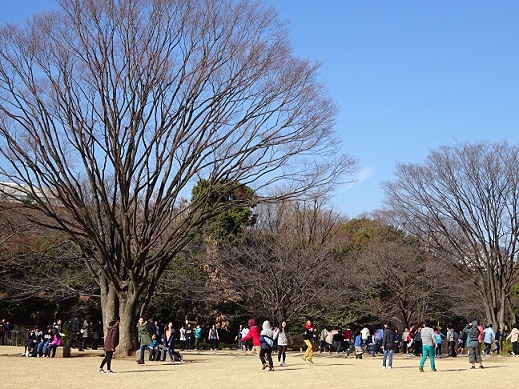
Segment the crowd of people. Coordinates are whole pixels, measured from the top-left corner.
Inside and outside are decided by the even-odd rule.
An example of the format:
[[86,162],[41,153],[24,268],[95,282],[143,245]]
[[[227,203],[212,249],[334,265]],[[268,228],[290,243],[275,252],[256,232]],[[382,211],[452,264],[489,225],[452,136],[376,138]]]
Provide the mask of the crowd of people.
[[205,333],[206,337],[203,339],[204,331],[200,324],[193,325],[188,319],[177,329],[171,321],[167,326],[162,326],[158,320],[148,319],[141,317],[137,325],[137,336],[136,341],[138,345],[139,355],[138,364],[144,364],[147,353],[149,361],[165,361],[168,354],[171,364],[175,361],[183,362],[183,356],[175,350],[175,343],[178,342],[179,349],[184,352],[188,352],[202,349],[203,340],[208,341],[210,350],[217,350],[220,339],[219,331],[213,323]]
[[[354,353],[356,359],[360,359],[367,353],[373,357],[382,355],[382,368],[393,369],[393,354],[402,353],[408,357],[420,356],[419,371],[423,373],[426,360],[430,360],[431,371],[436,371],[435,359],[444,357],[443,351],[447,351],[446,357],[455,358],[468,352],[468,359],[472,369],[476,369],[476,364],[483,369],[482,356],[500,355],[504,338],[512,343],[511,357],[519,356],[519,332],[518,325],[514,324],[511,330],[503,333],[499,327],[494,331],[492,323],[485,327],[477,321],[472,321],[458,331],[450,324],[443,332],[441,328],[434,328],[431,322],[427,321],[417,326],[412,325],[401,332],[388,321],[373,330],[365,326],[353,328],[338,326],[324,326],[321,331],[317,331],[312,321],[308,320],[304,325],[302,336],[305,349],[303,360],[313,364],[313,352],[343,354],[347,358]],[[253,318],[246,325],[240,325],[236,338],[238,342],[238,349],[245,351],[252,350],[259,355],[263,369],[274,370],[272,358],[272,350],[278,350],[278,366],[286,366],[286,348],[288,344],[288,335],[286,322],[272,328],[269,321],[264,321],[260,329]],[[252,346],[247,345],[252,340]]]
[[391,370],[394,353],[403,352],[407,357],[416,356],[420,357],[419,370],[423,373],[426,360],[430,359],[431,371],[436,371],[435,358],[442,358],[445,344],[447,351],[447,357],[456,357],[463,354],[467,349],[469,362],[474,370],[479,363],[479,368],[484,368],[481,356],[499,355],[502,349],[502,343],[504,339],[510,341],[512,345],[511,356],[515,357],[519,356],[519,332],[518,325],[514,324],[511,330],[505,336],[499,327],[494,331],[492,324],[486,326],[474,320],[457,332],[451,324],[443,333],[440,328],[436,328],[428,321],[416,327],[412,325],[401,333],[388,322],[371,331],[367,326],[352,329],[348,328],[343,330],[341,326],[325,327],[318,334],[310,321],[306,321],[303,338],[307,348],[303,359],[312,363],[312,356],[315,351],[341,354],[343,352],[346,357],[355,352],[355,359],[362,359],[363,354],[368,353],[373,357],[378,354],[382,355],[382,368]]
[[[443,330],[427,321],[420,325],[412,325],[401,332],[389,322],[371,329],[367,326],[348,327],[336,326],[325,326],[318,332],[312,321],[308,319],[302,329],[302,345],[305,349],[303,360],[312,364],[314,352],[343,354],[346,358],[354,354],[356,359],[362,359],[363,355],[382,356],[382,368],[393,369],[393,355],[400,352],[408,357],[421,357],[418,367],[423,373],[426,360],[430,360],[431,371],[436,371],[435,359],[444,357],[444,350],[447,357],[455,358],[467,352],[471,368],[484,368],[481,356],[500,355],[503,342],[506,338],[513,345],[510,354],[514,357],[519,356],[519,331],[517,323],[503,332],[499,327],[494,330],[492,323],[485,326],[477,321],[472,321],[462,328],[455,329],[451,324]],[[214,323],[204,331],[201,326],[186,320],[177,331],[172,321],[164,326],[156,320],[139,317],[135,340],[138,353],[137,363],[143,365],[146,361],[184,361],[183,355],[174,347],[177,343],[181,352],[201,350],[203,340],[210,344],[210,350],[217,350],[221,334]],[[38,326],[26,329],[24,356],[53,358],[59,346],[77,347],[80,352],[90,347],[95,350],[103,339],[103,330],[101,320],[93,323],[88,316],[81,319],[75,314],[64,324],[60,319],[44,328]],[[273,352],[277,351],[277,366],[286,366],[286,351],[291,340],[286,322],[272,325],[267,319],[259,327],[254,319],[249,319],[247,324],[240,324],[235,337],[239,351],[251,351],[259,356],[262,369],[274,371]],[[105,356],[98,370],[102,373],[112,373],[111,361],[119,340],[119,317],[109,322],[103,344]],[[2,340],[10,327],[7,320],[2,320]]]
[[[22,355],[29,357],[54,357],[58,347],[63,345],[68,347],[77,346],[79,351],[83,351],[89,347],[94,350],[98,349],[98,345],[103,336],[103,330],[101,320],[94,324],[90,320],[88,316],[81,320],[78,316],[73,316],[65,323],[60,319],[51,324],[44,326],[36,325],[33,327],[26,328],[25,333],[24,351]],[[65,334],[67,334],[65,343],[64,344]]]

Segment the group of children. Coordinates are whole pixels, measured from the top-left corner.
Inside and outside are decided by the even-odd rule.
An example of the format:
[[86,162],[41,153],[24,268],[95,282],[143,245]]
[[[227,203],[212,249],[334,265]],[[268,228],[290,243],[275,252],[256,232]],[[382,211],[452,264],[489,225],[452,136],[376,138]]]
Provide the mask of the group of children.
[[51,326],[49,325],[44,331],[37,326],[33,328],[27,329],[25,340],[24,356],[29,357],[55,357],[57,347],[61,346],[63,333],[62,335],[59,328],[55,325]]

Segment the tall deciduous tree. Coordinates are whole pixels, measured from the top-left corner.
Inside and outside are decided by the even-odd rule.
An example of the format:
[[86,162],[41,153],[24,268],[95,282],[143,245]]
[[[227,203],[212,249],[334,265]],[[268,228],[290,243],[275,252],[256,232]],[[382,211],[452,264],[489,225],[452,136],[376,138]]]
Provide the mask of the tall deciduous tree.
[[399,164],[396,171],[397,180],[385,185],[388,205],[399,214],[406,229],[420,237],[425,243],[429,251],[437,256],[451,258],[454,265],[463,272],[466,278],[473,281],[473,286],[478,293],[482,311],[487,321],[503,327],[509,311],[511,286],[517,281],[517,261],[519,226],[519,147],[502,143],[493,144],[480,143],[459,145],[451,147],[445,146],[431,152],[424,164]]
[[[238,182],[254,188],[255,203],[325,190],[351,170],[355,161],[341,153],[333,128],[336,109],[315,76],[318,66],[294,57],[284,27],[277,20],[276,12],[255,2],[227,0],[118,0],[96,1],[58,0],[61,10],[39,16],[23,26],[5,25],[0,32],[0,134],[1,172],[31,199],[23,204],[44,214],[47,226],[67,232],[81,250],[87,266],[100,288],[105,324],[115,313],[121,316],[120,351],[130,351],[136,312],[145,308],[164,269],[206,221],[223,209],[209,206],[212,194],[223,192],[222,184]],[[181,199],[200,178],[207,179],[206,194],[189,203]]]
[[351,295],[347,286],[350,272],[336,256],[336,251],[340,243],[337,237],[340,224],[338,215],[332,211],[324,209],[321,202],[286,202],[262,207],[258,212],[258,222],[250,229],[244,242],[226,252],[220,249],[218,260],[222,270],[231,286],[241,297],[237,303],[250,315],[262,316],[279,320],[298,321],[307,316],[344,310]]

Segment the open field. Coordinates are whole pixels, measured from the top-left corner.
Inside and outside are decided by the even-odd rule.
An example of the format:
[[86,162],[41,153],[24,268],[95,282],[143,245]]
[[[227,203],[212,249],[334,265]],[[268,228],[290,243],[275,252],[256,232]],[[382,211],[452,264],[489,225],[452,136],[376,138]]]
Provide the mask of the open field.
[[24,348],[3,345],[0,349],[0,378],[2,389],[20,388],[72,388],[112,389],[127,388],[205,388],[330,388],[436,388],[449,389],[482,387],[503,388],[515,388],[519,383],[519,359],[506,356],[493,356],[484,358],[485,369],[470,370],[467,357],[437,359],[437,372],[431,372],[427,361],[424,374],[418,371],[418,357],[407,358],[399,354],[395,357],[392,370],[382,369],[380,356],[375,357],[365,356],[361,361],[352,357],[346,358],[332,354],[314,354],[314,364],[302,361],[302,352],[291,352],[287,354],[287,367],[277,367],[277,355],[274,355],[275,371],[261,370],[261,364],[257,356],[237,351],[205,351],[184,353],[185,363],[148,362],[144,365],[137,365],[132,358],[116,359],[112,360],[112,369],[117,373],[110,375],[97,373],[97,369],[102,359],[102,352],[90,350],[80,353],[73,348],[71,358],[35,358],[19,357]]

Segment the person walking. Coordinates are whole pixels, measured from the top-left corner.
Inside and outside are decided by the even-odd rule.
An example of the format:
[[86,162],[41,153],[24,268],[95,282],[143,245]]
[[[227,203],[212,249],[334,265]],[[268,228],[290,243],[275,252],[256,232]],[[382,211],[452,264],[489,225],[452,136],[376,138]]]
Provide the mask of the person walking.
[[260,334],[260,343],[261,341],[260,349],[261,347],[260,354],[260,359],[262,363],[262,369],[265,370],[268,366],[270,371],[274,371],[272,356],[272,350],[274,342],[273,337],[273,332],[269,321],[264,321],[262,325],[262,330]]
[[82,345],[81,322],[77,314],[74,313],[67,323],[68,331],[68,335],[67,340],[66,347],[70,349],[73,345],[74,342],[76,342],[78,347],[78,351],[83,351]]
[[419,364],[419,371],[422,372],[427,358],[430,360],[431,371],[436,371],[435,362],[435,358],[436,338],[435,333],[429,321],[425,321],[424,326],[420,330],[420,338],[422,346],[422,357]]
[[181,362],[183,362],[183,356],[175,350],[175,342],[176,330],[172,322],[169,322],[168,326],[164,332],[163,344],[167,347],[167,352],[170,360],[169,363],[173,365],[175,358]]
[[475,363],[479,363],[479,367],[482,369],[484,368],[480,352],[480,344],[479,340],[482,331],[478,328],[478,324],[476,320],[474,320],[465,327],[464,332],[468,335],[468,339],[469,343],[468,347],[469,363],[471,363],[471,369],[475,369]]
[[494,330],[493,332],[492,324],[488,324],[488,326],[484,329],[483,338],[483,342],[485,346],[484,353],[485,356],[490,356],[492,351],[492,344],[494,343],[495,335]]
[[307,320],[305,324],[305,331],[303,335],[303,339],[307,347],[307,348],[303,357],[303,360],[313,363],[313,352],[318,348],[315,346],[314,339],[314,335],[315,329],[311,320]]
[[516,322],[513,326],[512,330],[505,339],[511,341],[512,345],[512,349],[511,354],[512,356],[517,357],[519,354],[519,332],[518,325]]
[[367,347],[369,343],[369,339],[371,335],[370,331],[366,326],[364,327],[363,327],[361,331],[360,330],[363,345]]
[[249,319],[248,322],[249,330],[247,334],[242,338],[242,341],[245,342],[249,340],[252,340],[252,352],[257,354],[258,355],[259,355],[261,347],[260,335],[260,331],[259,327],[256,326],[256,323],[254,319]]
[[278,366],[286,366],[286,352],[288,344],[287,325],[286,321],[283,321],[280,327],[275,331],[274,335],[274,339],[277,339],[278,351]]
[[114,373],[111,368],[111,363],[113,355],[117,346],[119,342],[119,326],[120,320],[118,317],[109,323],[109,324],[104,342],[104,347],[105,355],[102,361],[98,370],[101,374],[106,372],[103,369],[106,363],[107,369],[106,373],[111,374]]
[[495,338],[494,343],[495,347],[493,351],[494,352],[498,355],[500,354],[502,338],[503,338],[503,335],[501,331],[500,327],[497,327],[495,334]]
[[355,358],[356,359],[362,359],[362,356],[364,352],[364,345],[361,333],[360,332],[356,332],[353,336],[354,340]]
[[321,331],[320,333],[319,344],[319,353],[321,353],[326,350],[326,339],[328,335],[328,329],[325,325]]
[[[395,335],[395,331],[391,327],[390,322],[385,322],[383,330],[381,348],[383,352],[383,359],[382,364],[384,369],[389,368],[387,369],[392,369],[393,356],[396,346]],[[387,361],[388,357],[389,355],[389,360]]]

